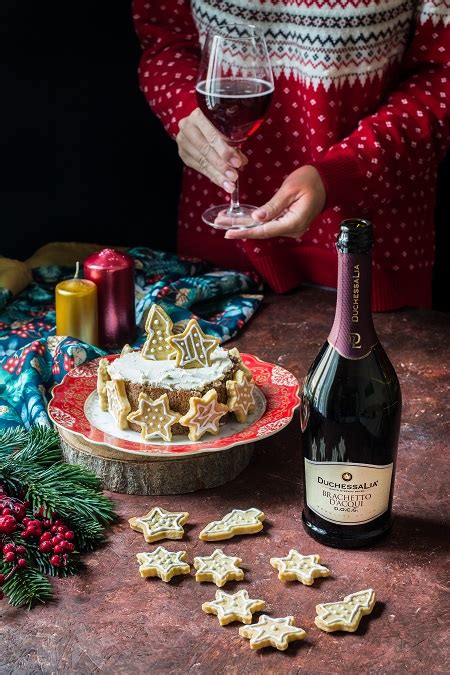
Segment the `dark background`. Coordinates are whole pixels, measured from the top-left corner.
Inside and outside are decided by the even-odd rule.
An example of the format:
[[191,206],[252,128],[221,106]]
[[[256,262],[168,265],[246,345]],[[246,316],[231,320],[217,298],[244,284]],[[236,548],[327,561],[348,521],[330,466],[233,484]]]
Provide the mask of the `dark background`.
[[[28,0],[1,0],[0,9],[0,254],[25,260],[41,245],[54,240],[83,241],[128,245],[138,244],[168,250],[175,249],[176,208],[180,185],[181,168],[174,143],[167,137],[139,91],[137,72],[140,50],[131,19],[131,0],[98,0],[63,2]],[[450,164],[448,158],[441,173],[437,220],[437,263],[435,269],[434,306],[439,309],[450,309],[447,279],[444,274],[444,255],[449,248]]]

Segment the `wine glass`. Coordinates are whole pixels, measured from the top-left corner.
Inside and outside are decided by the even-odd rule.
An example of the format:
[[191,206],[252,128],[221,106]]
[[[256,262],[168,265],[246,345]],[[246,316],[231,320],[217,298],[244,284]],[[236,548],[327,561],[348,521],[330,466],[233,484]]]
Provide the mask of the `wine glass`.
[[[202,51],[202,56],[197,79],[196,92],[199,107],[208,119],[223,135],[230,145],[240,148],[241,144],[259,128],[262,123],[270,105],[274,88],[273,76],[264,35],[257,27],[249,24],[228,24],[209,29]],[[237,180],[229,203],[211,207],[204,212],[202,218],[204,222],[217,229],[238,229],[254,227],[257,223],[252,219],[251,214],[257,207],[239,202],[239,184]]]

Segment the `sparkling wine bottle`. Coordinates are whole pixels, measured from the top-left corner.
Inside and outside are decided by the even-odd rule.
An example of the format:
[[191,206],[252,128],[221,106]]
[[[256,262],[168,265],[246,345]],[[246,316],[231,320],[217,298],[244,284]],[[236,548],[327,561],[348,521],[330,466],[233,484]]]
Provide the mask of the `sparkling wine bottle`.
[[339,263],[336,314],[330,334],[308,372],[304,385],[301,410],[302,442],[304,465],[304,499],[303,522],[307,532],[322,543],[332,546],[347,548],[367,545],[387,532],[391,525],[392,496],[401,412],[401,394],[399,382],[393,367],[377,338],[371,315],[371,269],[372,225],[368,221],[352,219],[342,222],[337,244]]

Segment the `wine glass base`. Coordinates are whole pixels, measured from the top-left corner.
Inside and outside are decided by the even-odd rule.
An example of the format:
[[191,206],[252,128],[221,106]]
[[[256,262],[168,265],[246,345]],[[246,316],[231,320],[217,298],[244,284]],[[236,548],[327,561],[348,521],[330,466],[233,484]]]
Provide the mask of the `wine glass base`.
[[260,224],[253,220],[252,214],[258,207],[246,204],[240,204],[239,208],[231,213],[229,204],[224,204],[211,207],[204,212],[201,219],[207,224],[216,229],[226,230],[237,229],[250,229]]

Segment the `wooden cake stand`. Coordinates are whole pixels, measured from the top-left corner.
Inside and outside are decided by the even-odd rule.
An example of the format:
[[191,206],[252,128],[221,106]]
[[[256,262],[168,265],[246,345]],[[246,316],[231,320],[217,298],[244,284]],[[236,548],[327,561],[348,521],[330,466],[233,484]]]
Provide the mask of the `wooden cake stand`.
[[131,455],[108,446],[96,444],[59,427],[61,443],[65,460],[72,464],[80,464],[88,468],[100,478],[105,489],[115,492],[139,495],[163,495],[187,493],[201,489],[216,487],[234,479],[248,464],[252,455],[254,444],[250,443],[235,446],[219,451],[205,452],[196,455],[182,456],[171,456]]

